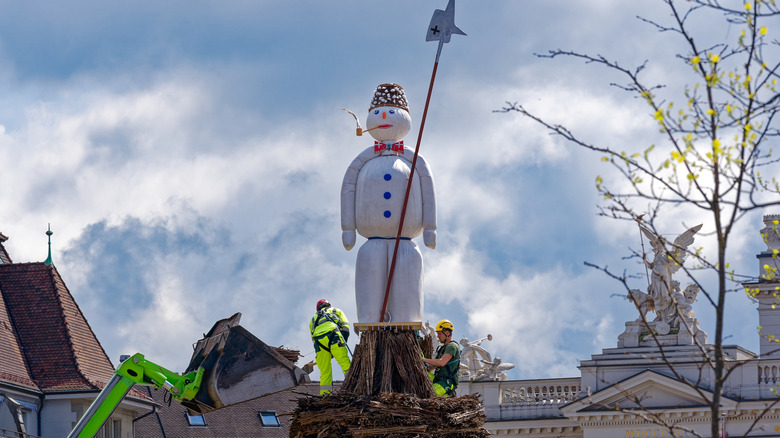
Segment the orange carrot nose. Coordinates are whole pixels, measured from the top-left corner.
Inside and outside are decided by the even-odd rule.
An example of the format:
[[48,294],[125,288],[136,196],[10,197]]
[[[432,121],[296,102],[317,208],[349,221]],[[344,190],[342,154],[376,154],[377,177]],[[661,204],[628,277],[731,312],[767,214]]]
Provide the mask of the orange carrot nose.
[[383,112],[382,114],[382,118],[385,119],[386,119],[386,112]]

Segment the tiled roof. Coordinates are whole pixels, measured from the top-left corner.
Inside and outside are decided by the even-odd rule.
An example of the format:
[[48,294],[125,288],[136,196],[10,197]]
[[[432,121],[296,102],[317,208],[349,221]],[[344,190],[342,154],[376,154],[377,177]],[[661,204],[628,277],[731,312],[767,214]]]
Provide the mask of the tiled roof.
[[[170,406],[163,400],[164,390],[149,391],[153,398],[162,405],[153,413],[137,420],[134,424],[136,435],[148,438],[185,438],[248,437],[288,437],[292,418],[291,414],[297,406],[297,400],[304,393],[314,395],[319,393],[319,382],[311,382],[303,385],[271,394],[204,414],[205,427],[189,426],[186,416],[186,409],[181,405],[174,402]],[[263,427],[258,415],[259,411],[275,411],[281,427]]]
[[13,324],[11,320],[2,294],[0,292],[0,353],[0,380],[14,384],[34,389],[39,389],[32,379],[26,365]]
[[[43,392],[75,391],[100,389],[113,375],[113,366],[55,267],[37,263],[0,264],[0,294],[5,305],[0,311],[0,321],[10,320],[27,366],[27,374],[20,375],[35,381]],[[23,370],[18,353],[9,359],[0,358],[0,368],[7,361],[8,374],[20,374]],[[3,334],[0,339],[4,352],[11,335]],[[0,375],[0,380],[11,380]]]

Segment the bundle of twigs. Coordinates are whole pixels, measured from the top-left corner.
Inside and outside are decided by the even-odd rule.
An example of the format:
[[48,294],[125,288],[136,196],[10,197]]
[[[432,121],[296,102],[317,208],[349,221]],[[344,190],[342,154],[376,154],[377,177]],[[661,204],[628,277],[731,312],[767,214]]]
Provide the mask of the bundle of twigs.
[[429,333],[422,337],[420,342],[420,346],[424,357],[429,358],[433,358],[433,339],[434,333]]
[[294,412],[289,437],[299,438],[320,437],[410,437],[487,437],[490,433],[483,427],[485,420],[484,410],[478,394],[471,394],[455,398],[443,398],[437,397],[421,399],[411,394],[383,393],[375,397],[361,396],[342,391],[321,397],[308,395],[298,400],[298,406]]
[[276,347],[270,347],[278,353],[294,364],[295,364],[302,355],[300,355],[300,350],[288,349],[283,346]]
[[418,339],[413,331],[378,330],[362,332],[359,344],[355,350],[351,366],[345,377],[341,391],[359,395],[376,395],[389,392],[414,394],[420,398],[429,398],[435,395],[423,361],[423,356]]

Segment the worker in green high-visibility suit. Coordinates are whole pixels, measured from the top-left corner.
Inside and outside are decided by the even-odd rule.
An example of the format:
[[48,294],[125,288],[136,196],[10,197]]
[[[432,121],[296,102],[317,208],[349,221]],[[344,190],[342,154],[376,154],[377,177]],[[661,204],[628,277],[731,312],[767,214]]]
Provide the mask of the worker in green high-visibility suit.
[[345,374],[345,376],[351,365],[346,342],[350,334],[348,320],[342,311],[333,307],[326,299],[322,299],[317,302],[317,312],[310,322],[310,331],[316,354],[316,362],[320,372],[320,394],[326,394],[332,392],[332,369],[331,362],[334,357]]

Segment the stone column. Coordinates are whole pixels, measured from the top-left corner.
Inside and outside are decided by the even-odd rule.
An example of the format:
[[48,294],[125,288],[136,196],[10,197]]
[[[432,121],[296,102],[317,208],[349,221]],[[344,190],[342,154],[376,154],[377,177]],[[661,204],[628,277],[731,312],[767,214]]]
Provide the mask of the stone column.
[[758,281],[744,284],[750,294],[756,298],[759,304],[758,308],[760,331],[760,355],[761,359],[772,358],[780,358],[780,343],[776,342],[780,337],[780,260],[778,253],[780,246],[780,215],[776,214],[764,215],[763,220],[765,227],[759,231],[767,246],[766,250],[757,255],[758,263]]

